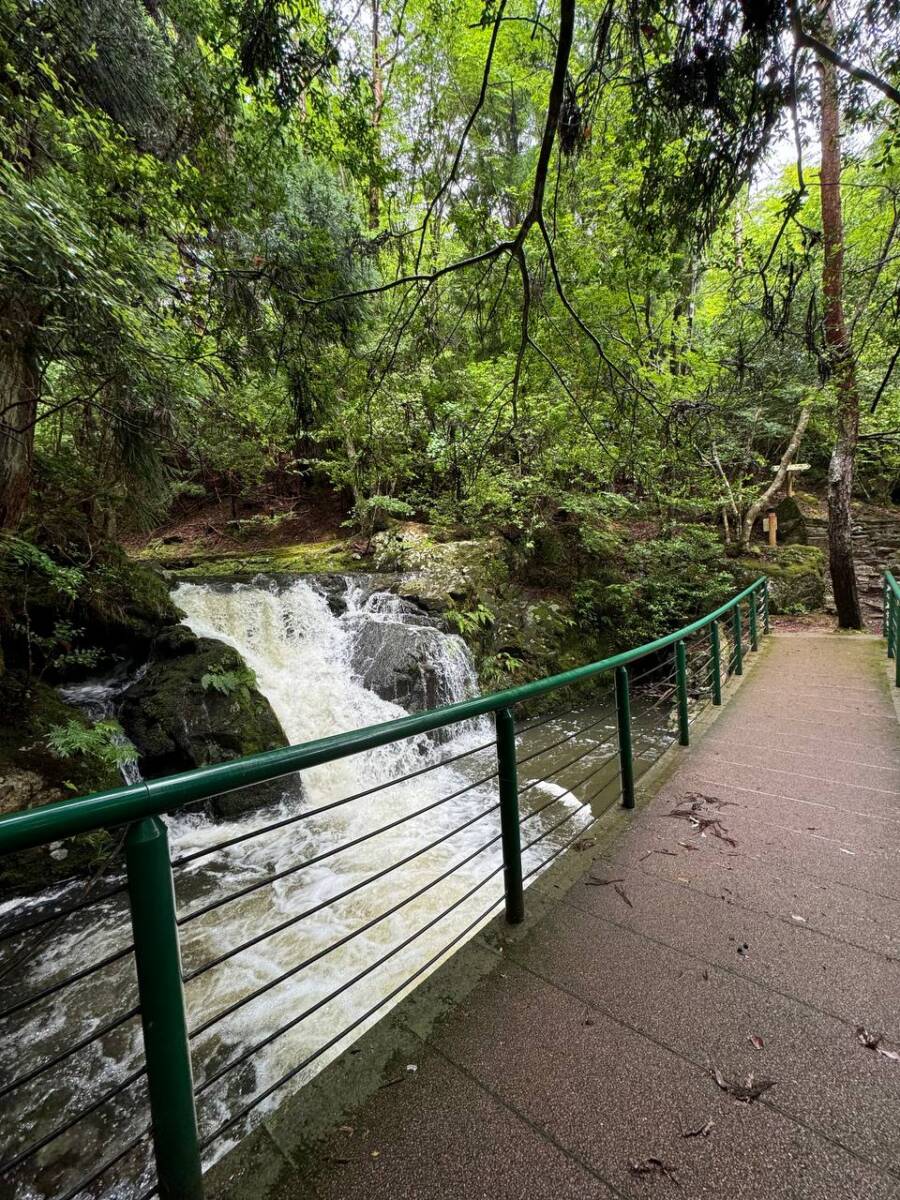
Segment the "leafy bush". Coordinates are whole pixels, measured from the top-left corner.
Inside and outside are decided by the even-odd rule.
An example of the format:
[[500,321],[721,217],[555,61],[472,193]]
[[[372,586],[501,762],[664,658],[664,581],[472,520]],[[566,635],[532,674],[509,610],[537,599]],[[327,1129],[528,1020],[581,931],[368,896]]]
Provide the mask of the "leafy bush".
[[114,720],[102,720],[90,726],[72,718],[64,724],[51,726],[45,740],[52,753],[58,758],[67,759],[80,756],[107,767],[118,769],[137,760],[138,756],[136,749],[127,739],[119,723]]
[[251,669],[225,670],[218,668],[205,674],[201,677],[201,685],[204,691],[214,690],[224,695],[229,695],[244,687],[255,687],[257,682],[255,674]]
[[653,540],[637,543],[629,549],[625,564],[626,579],[615,583],[587,580],[575,586],[574,599],[579,617],[610,635],[616,648],[636,646],[672,631],[702,615],[728,598],[735,588],[734,575],[717,534],[706,526],[686,525]]

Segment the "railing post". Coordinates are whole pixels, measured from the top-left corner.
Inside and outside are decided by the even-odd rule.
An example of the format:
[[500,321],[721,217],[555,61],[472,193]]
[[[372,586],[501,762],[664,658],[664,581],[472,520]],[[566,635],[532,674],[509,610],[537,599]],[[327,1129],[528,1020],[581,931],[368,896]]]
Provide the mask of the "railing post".
[[763,601],[763,622],[764,634],[768,635],[770,631],[769,591],[769,580],[766,578],[762,593]]
[[893,607],[893,628],[894,648],[895,670],[895,686],[900,687],[900,611],[897,610],[899,606],[895,603]]
[[679,734],[679,743],[683,746],[690,745],[687,678],[686,648],[684,640],[679,640],[675,647],[676,673],[677,706]]
[[524,900],[517,776],[515,719],[510,708],[502,708],[495,712],[496,737],[498,761],[502,851],[503,851],[506,918],[511,925],[521,923],[524,918]]
[[889,658],[894,658],[894,635],[896,627],[898,623],[893,591],[890,587],[887,587],[887,591],[885,613],[885,623],[887,646],[887,653]]
[[633,754],[628,669],[624,666],[619,666],[615,673],[615,684],[617,723],[623,807],[632,810],[635,802]]
[[733,612],[733,632],[735,647],[735,664],[734,671],[737,676],[743,675],[742,625],[742,617],[739,603],[736,603]]
[[722,703],[721,680],[721,662],[720,639],[718,621],[714,619],[710,626],[712,681],[712,704],[719,707]]
[[126,863],[135,955],[159,1193],[162,1200],[203,1200],[203,1184],[187,1027],[173,883],[166,827],[158,817],[147,817],[130,826],[126,840]]
[[758,650],[757,608],[757,596],[755,592],[751,594],[748,605],[749,627],[750,650],[754,652]]

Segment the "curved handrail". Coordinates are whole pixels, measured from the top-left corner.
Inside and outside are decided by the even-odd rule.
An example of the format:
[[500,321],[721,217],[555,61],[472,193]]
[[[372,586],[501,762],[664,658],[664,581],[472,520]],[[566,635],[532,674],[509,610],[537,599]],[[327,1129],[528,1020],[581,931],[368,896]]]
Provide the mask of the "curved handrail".
[[390,721],[308,742],[81,797],[73,797],[0,817],[0,854],[32,848],[45,843],[171,811],[177,807],[264,782],[445,726],[496,712],[627,665],[647,655],[666,648],[706,628],[768,585],[763,575],[716,610],[670,634],[620,654],[523,685]]

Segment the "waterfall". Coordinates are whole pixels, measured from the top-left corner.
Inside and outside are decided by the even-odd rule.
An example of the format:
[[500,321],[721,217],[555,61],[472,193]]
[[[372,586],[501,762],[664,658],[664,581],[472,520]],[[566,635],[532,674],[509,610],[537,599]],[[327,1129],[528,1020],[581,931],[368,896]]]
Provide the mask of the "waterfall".
[[[406,716],[407,712],[465,699],[477,693],[477,675],[463,639],[438,629],[434,620],[410,603],[362,578],[343,580],[341,590],[331,595],[313,579],[295,578],[288,582],[262,578],[247,584],[180,584],[172,598],[185,613],[187,625],[199,636],[218,638],[236,649],[256,675],[259,689],[267,697],[291,745]],[[417,738],[386,746],[365,755],[365,776],[371,782],[382,782],[421,766],[422,756],[429,753],[428,738]],[[356,758],[337,761],[304,774],[304,787],[316,806],[358,790],[362,764]],[[455,741],[485,733],[486,723],[461,728]]]
[[[235,1058],[241,1064],[199,1095],[200,1136],[209,1137],[250,1098],[264,1093],[268,1099],[207,1150],[207,1162],[216,1160],[285,1095],[276,1085],[290,1072],[290,1088],[301,1087],[461,945],[503,893],[492,723],[488,718],[452,727],[446,740],[422,735],[302,772],[300,789],[286,784],[282,801],[225,823],[193,811],[168,816],[190,1027],[203,1031],[191,1041],[195,1079],[202,1081]],[[226,641],[241,653],[293,744],[401,717],[410,709],[465,699],[478,688],[472,662],[464,643],[415,606],[362,577],[347,580],[259,578],[251,583],[182,583],[173,596],[194,633]],[[91,1032],[136,1001],[133,966],[128,955],[94,975],[89,968],[129,941],[127,897],[116,893],[63,919],[46,937],[13,939],[0,952],[0,1001],[31,995],[81,970],[86,977],[52,996],[49,1004],[21,1010],[0,1047],[0,1076],[46,1060],[84,1038],[87,1045],[59,1066],[51,1086],[40,1073],[16,1091],[7,1126],[15,1131],[12,1152],[102,1095],[142,1062],[141,1030],[136,1018],[91,1042]],[[15,1197],[30,1200],[63,1195],[89,1163],[106,1155],[111,1131],[122,1142],[147,1122],[144,1083],[78,1122],[85,1156],[37,1156],[22,1167]],[[564,790],[591,761],[582,759],[555,783],[535,778],[523,800],[530,839],[545,828],[551,840],[525,854],[526,866],[538,867],[553,845],[571,837],[590,814],[575,811],[576,797]],[[103,1193],[133,1200],[153,1181],[149,1146],[144,1143],[105,1184]],[[118,684],[82,684],[69,698],[105,717],[114,711]],[[540,744],[554,743],[580,716],[539,729]],[[58,889],[33,903],[66,903]],[[556,825],[570,808],[576,820],[556,832]],[[568,757],[580,743],[575,740],[554,753]],[[549,775],[550,759],[528,768]]]
[[[142,667],[134,674],[118,673],[109,677],[92,679],[80,683],[63,686],[57,689],[61,698],[82,712],[94,723],[106,720],[115,720],[120,699],[124,691],[141,676],[146,668]],[[113,734],[113,741],[124,748],[129,748],[136,756],[120,762],[119,769],[125,784],[137,783],[142,778],[133,744],[123,731]]]

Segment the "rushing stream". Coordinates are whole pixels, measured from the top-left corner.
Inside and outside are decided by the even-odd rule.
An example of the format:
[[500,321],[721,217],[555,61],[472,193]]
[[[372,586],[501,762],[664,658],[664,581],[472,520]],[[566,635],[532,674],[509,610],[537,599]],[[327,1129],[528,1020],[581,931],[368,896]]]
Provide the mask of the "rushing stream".
[[[502,882],[492,725],[488,718],[455,728],[448,737],[418,736],[286,778],[280,801],[227,824],[196,812],[169,817],[200,1124],[206,1162],[215,1160],[265,1112],[334,1057],[418,982],[498,908]],[[0,943],[0,1006],[5,1009],[84,971],[83,977],[0,1020],[0,1103],[5,1108],[3,1162],[17,1162],[0,1191],[20,1199],[85,1196],[142,1197],[153,1185],[142,1060],[132,961],[128,953],[98,970],[91,969],[126,946],[130,937],[125,897],[121,892],[51,924]],[[364,578],[335,585],[297,578],[238,584],[181,584],[174,596],[193,631],[234,645],[255,673],[291,744],[405,716],[404,703],[418,709],[467,698],[478,686],[466,645],[417,608]],[[594,728],[522,766],[523,844],[547,835],[525,854],[525,871],[535,869],[590,821],[590,809],[577,806],[608,782],[600,807],[614,799],[613,718],[605,715]],[[602,715],[585,708],[524,733],[518,747],[523,759]],[[82,896],[82,883],[4,905],[0,915],[17,923]],[[29,1080],[30,1071],[59,1056],[54,1068]],[[282,826],[236,842],[251,830],[279,821]],[[114,712],[115,693],[93,697]],[[132,1148],[98,1175],[105,1162],[131,1144]]]

